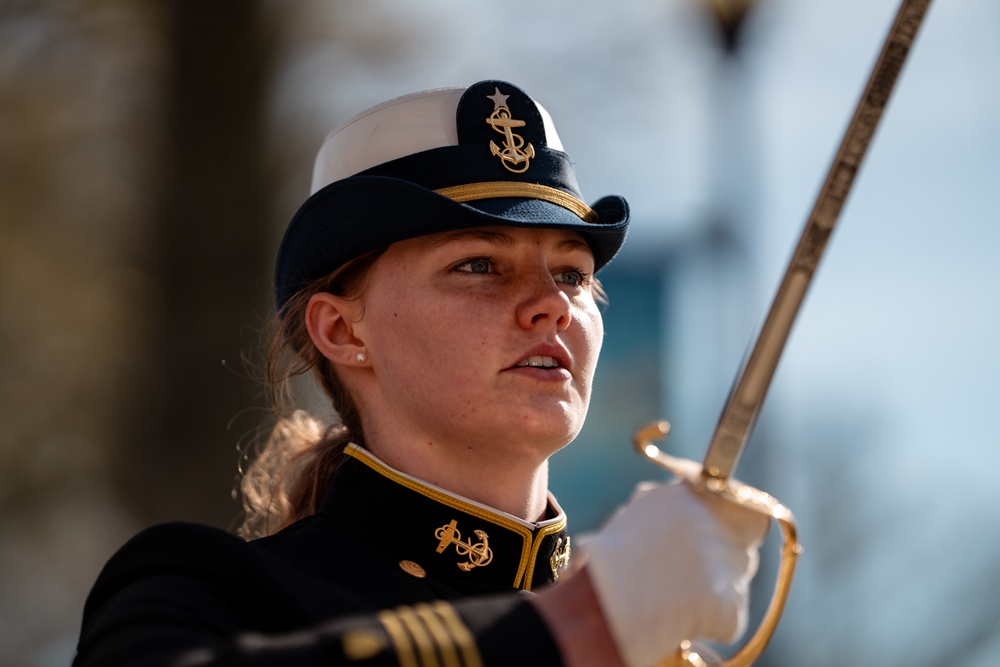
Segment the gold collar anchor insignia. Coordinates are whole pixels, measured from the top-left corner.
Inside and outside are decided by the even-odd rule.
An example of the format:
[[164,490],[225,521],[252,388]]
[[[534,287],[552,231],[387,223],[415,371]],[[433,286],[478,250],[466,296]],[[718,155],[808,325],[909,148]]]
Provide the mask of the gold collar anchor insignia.
[[457,528],[457,520],[451,520],[449,524],[439,527],[435,532],[435,536],[439,541],[436,551],[441,554],[449,545],[454,544],[459,556],[468,556],[469,561],[465,563],[457,563],[459,568],[467,572],[477,567],[482,567],[487,565],[491,562],[493,554],[488,545],[488,534],[481,530],[474,530],[474,534],[482,541],[474,545],[469,538],[465,542],[461,542],[461,535]]
[[509,95],[503,95],[496,86],[494,94],[486,97],[494,101],[495,109],[486,121],[494,130],[504,135],[503,148],[498,147],[495,142],[490,141],[491,154],[500,158],[504,167],[512,173],[523,173],[529,168],[530,159],[535,157],[535,152],[531,143],[526,143],[523,137],[513,133],[512,128],[525,126],[525,121],[513,119],[510,110],[505,103]]
[[549,562],[553,577],[553,581],[558,581],[561,570],[568,566],[571,555],[570,537],[566,536],[565,541],[560,537],[557,541],[556,546]]

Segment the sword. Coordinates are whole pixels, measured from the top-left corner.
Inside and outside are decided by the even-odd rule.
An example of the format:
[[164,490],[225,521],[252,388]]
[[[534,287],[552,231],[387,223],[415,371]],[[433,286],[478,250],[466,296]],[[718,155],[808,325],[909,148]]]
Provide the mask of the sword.
[[[751,435],[791,329],[898,77],[929,6],[931,0],[902,0],[876,62],[802,232],[762,327],[749,354],[737,375],[715,430],[702,465],[668,455],[651,443],[669,433],[669,424],[664,421],[652,423],[635,434],[634,442],[639,451],[655,463],[692,483],[695,487],[767,515],[777,522],[783,533],[782,559],[779,564],[778,582],[767,611],[756,633],[725,665],[731,667],[751,665],[767,645],[783,609],[797,557],[801,552],[792,513],[768,494],[731,479]],[[668,665],[707,665],[705,658],[694,644],[686,641]]]
[[788,336],[818,265],[882,115],[894,85],[931,0],[904,0],[898,12],[802,233],[751,353],[735,380],[704,459],[704,474],[724,480],[732,474],[749,440]]

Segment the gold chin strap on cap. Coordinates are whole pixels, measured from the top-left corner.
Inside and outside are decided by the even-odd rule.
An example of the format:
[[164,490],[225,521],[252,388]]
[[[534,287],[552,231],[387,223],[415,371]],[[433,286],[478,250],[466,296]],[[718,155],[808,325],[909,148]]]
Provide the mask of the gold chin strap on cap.
[[543,185],[530,183],[494,181],[473,183],[438,189],[433,191],[460,203],[484,199],[507,198],[525,198],[546,201],[560,206],[572,212],[588,223],[597,223],[598,215],[583,202],[572,195],[558,189]]

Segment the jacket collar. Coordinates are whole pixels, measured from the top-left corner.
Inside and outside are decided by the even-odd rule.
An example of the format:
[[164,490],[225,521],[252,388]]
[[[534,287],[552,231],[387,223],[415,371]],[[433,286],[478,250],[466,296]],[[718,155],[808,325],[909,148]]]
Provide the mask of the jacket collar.
[[566,516],[550,493],[547,518],[539,522],[529,522],[437,487],[393,468],[359,446],[352,444],[345,449],[345,456],[320,507],[319,513],[400,558],[400,567],[414,576],[426,575],[467,591],[487,590],[495,587],[529,590],[556,580],[568,565],[570,550]]

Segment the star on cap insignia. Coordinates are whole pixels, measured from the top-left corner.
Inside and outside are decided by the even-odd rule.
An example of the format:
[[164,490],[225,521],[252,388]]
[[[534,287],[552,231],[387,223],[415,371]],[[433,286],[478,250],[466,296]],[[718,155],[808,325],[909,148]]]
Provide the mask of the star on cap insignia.
[[506,107],[506,101],[509,97],[509,95],[504,95],[499,91],[498,87],[495,87],[495,91],[493,95],[486,96],[487,98],[492,100],[495,106],[494,111],[502,107]]

